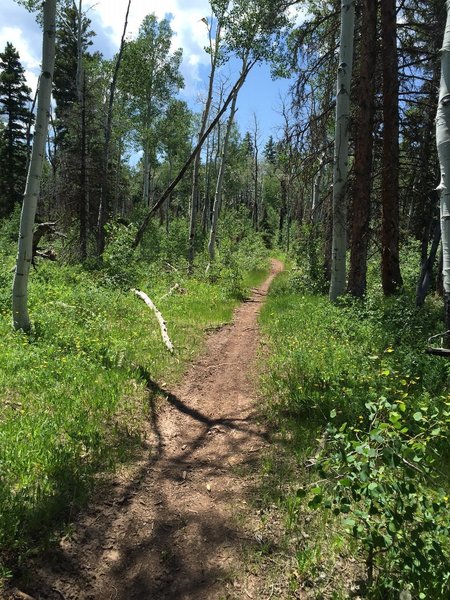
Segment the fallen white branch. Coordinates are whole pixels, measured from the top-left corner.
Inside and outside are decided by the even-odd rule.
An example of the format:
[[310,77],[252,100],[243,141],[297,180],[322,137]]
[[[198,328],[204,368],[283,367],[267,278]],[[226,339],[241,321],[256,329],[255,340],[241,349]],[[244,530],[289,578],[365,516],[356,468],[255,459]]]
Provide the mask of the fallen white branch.
[[133,289],[132,291],[143,300],[150,309],[154,312],[159,324],[163,341],[166,346],[171,353],[173,353],[174,349],[173,345],[169,337],[167,329],[166,322],[163,317],[161,313],[154,304],[147,294],[137,289]]

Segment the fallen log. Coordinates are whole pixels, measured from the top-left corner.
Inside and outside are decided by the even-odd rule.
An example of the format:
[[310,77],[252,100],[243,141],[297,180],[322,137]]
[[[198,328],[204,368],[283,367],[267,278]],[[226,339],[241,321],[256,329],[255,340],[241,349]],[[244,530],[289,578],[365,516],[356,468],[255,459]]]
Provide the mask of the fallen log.
[[161,313],[157,308],[148,295],[141,291],[136,289],[131,290],[146,303],[146,305],[154,312],[159,324],[163,341],[165,345],[172,354],[174,350],[173,344],[170,339],[168,334],[166,322],[163,317]]

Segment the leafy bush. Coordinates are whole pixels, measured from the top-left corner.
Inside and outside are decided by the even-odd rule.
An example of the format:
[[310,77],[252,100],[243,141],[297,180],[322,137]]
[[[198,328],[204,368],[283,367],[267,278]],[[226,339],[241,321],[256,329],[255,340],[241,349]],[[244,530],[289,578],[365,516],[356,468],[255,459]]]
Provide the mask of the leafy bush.
[[[398,295],[385,299],[378,283],[372,279],[365,301],[345,297],[333,306],[325,296],[310,293],[312,287],[301,265],[275,279],[260,318],[270,350],[263,379],[269,416],[282,431],[290,456],[297,458],[296,466],[288,469],[290,480],[279,485],[279,502],[291,526],[297,519],[300,531],[309,530],[304,520],[308,507],[303,495],[322,511],[313,522],[320,526],[309,533],[314,541],[300,545],[300,554],[312,548],[321,561],[315,567],[308,562],[308,577],[324,569],[324,564],[346,560],[346,554],[364,552],[366,565],[373,581],[367,594],[374,598],[433,598],[444,598],[449,594],[448,491],[450,481],[441,475],[448,472],[449,449],[448,394],[449,362],[426,355],[424,351],[431,334],[442,330],[440,302],[430,298],[424,307],[417,309],[414,304],[412,266],[407,272],[407,285]],[[346,535],[355,539],[351,545],[330,537],[319,529],[329,508],[334,511],[333,532],[342,517]],[[303,466],[317,447],[317,439],[326,439],[318,476],[322,481],[309,487],[311,471]],[[346,551],[330,559],[339,543]],[[333,425],[328,426],[330,412],[333,416]],[[277,465],[277,473],[283,472],[283,466]],[[337,573],[330,574],[331,584]]]
[[[450,432],[450,401],[442,399],[432,406],[425,404],[413,413],[403,395],[395,399],[380,398],[376,401],[366,402],[366,411],[359,424],[333,423],[328,426],[326,447],[318,461],[320,478],[327,483],[315,488],[309,507],[323,506],[332,510],[335,515],[343,515],[342,523],[349,535],[356,539],[365,556],[367,575],[368,594],[375,598],[398,598],[400,593],[409,592],[419,599],[442,599],[450,594],[450,540],[449,504],[446,492],[437,486],[440,475],[436,469],[435,458],[440,439],[446,439]],[[330,417],[336,422],[337,411],[333,410]]]
[[134,225],[125,226],[116,222],[107,225],[107,243],[102,257],[103,261],[103,270],[105,282],[121,288],[127,289],[135,285],[139,276],[139,272],[132,245],[137,229]]

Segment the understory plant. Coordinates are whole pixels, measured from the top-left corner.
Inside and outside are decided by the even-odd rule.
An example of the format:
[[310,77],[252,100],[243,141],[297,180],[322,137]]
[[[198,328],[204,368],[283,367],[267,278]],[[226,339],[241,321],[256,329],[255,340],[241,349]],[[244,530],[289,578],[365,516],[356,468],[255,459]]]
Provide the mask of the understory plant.
[[[450,530],[448,497],[442,487],[442,475],[439,470],[439,450],[441,443],[449,434],[450,404],[446,398],[411,409],[403,398],[391,399],[381,396],[375,401],[367,402],[359,424],[339,423],[339,415],[335,409],[331,413],[331,423],[327,426],[324,450],[316,463],[321,483],[313,488],[309,506],[313,508],[324,507],[332,511],[347,535],[355,539],[364,558],[366,567],[366,591],[369,598],[401,598],[442,599],[450,595]],[[305,495],[305,490],[300,489],[299,496]]]

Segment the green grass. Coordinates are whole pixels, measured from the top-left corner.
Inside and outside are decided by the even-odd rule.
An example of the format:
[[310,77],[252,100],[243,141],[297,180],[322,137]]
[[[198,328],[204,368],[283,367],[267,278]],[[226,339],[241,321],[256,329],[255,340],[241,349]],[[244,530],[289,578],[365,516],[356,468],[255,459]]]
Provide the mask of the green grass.
[[[311,288],[300,268],[295,267],[276,277],[260,316],[260,320],[268,351],[264,355],[262,386],[266,400],[265,410],[276,434],[277,443],[265,456],[259,493],[263,509],[274,505],[282,519],[291,558],[288,570],[297,582],[297,594],[307,580],[313,584],[318,596],[328,588],[347,595],[349,583],[364,575],[358,544],[344,533],[338,518],[332,517],[326,509],[316,510],[307,506],[311,496],[297,493],[300,488],[310,490],[323,475],[307,466],[317,454],[331,411],[336,411],[338,424],[346,422],[354,425],[363,437],[367,420],[366,403],[385,396],[402,407],[404,418],[414,423],[414,411],[444,406],[450,397],[448,390],[449,362],[424,354],[428,336],[443,330],[441,300],[431,297],[423,308],[415,309],[413,287],[408,281],[404,292],[394,297],[384,300],[378,286],[372,285],[365,303],[345,298],[337,305],[331,305],[326,296],[310,293]],[[444,434],[434,447],[438,453],[437,465],[443,473],[448,473],[449,455],[448,435]],[[343,566],[338,573],[333,566],[338,562]],[[439,485],[450,486],[442,477]]]
[[[10,304],[13,254],[5,251],[0,258],[3,273],[0,288],[0,553],[9,564],[38,541],[42,543],[85,502],[98,475],[114,469],[119,463],[130,460],[141,445],[142,434],[149,421],[149,400],[148,379],[168,386],[180,378],[188,362],[198,354],[207,331],[229,321],[246,288],[259,284],[268,273],[260,254],[254,264],[247,256],[247,264],[240,267],[238,293],[221,274],[212,282],[198,270],[198,276],[189,278],[181,268],[167,268],[163,261],[151,264],[139,262],[118,264],[119,286],[112,261],[99,271],[87,271],[78,265],[64,265],[42,262],[31,277],[29,306],[33,329],[30,335],[13,332],[11,325]],[[133,266],[138,270],[133,283],[150,296],[164,316],[175,351],[172,356],[164,347],[154,314],[137,296],[127,289],[127,277],[134,277]],[[178,283],[181,288],[166,296],[174,284]]]

